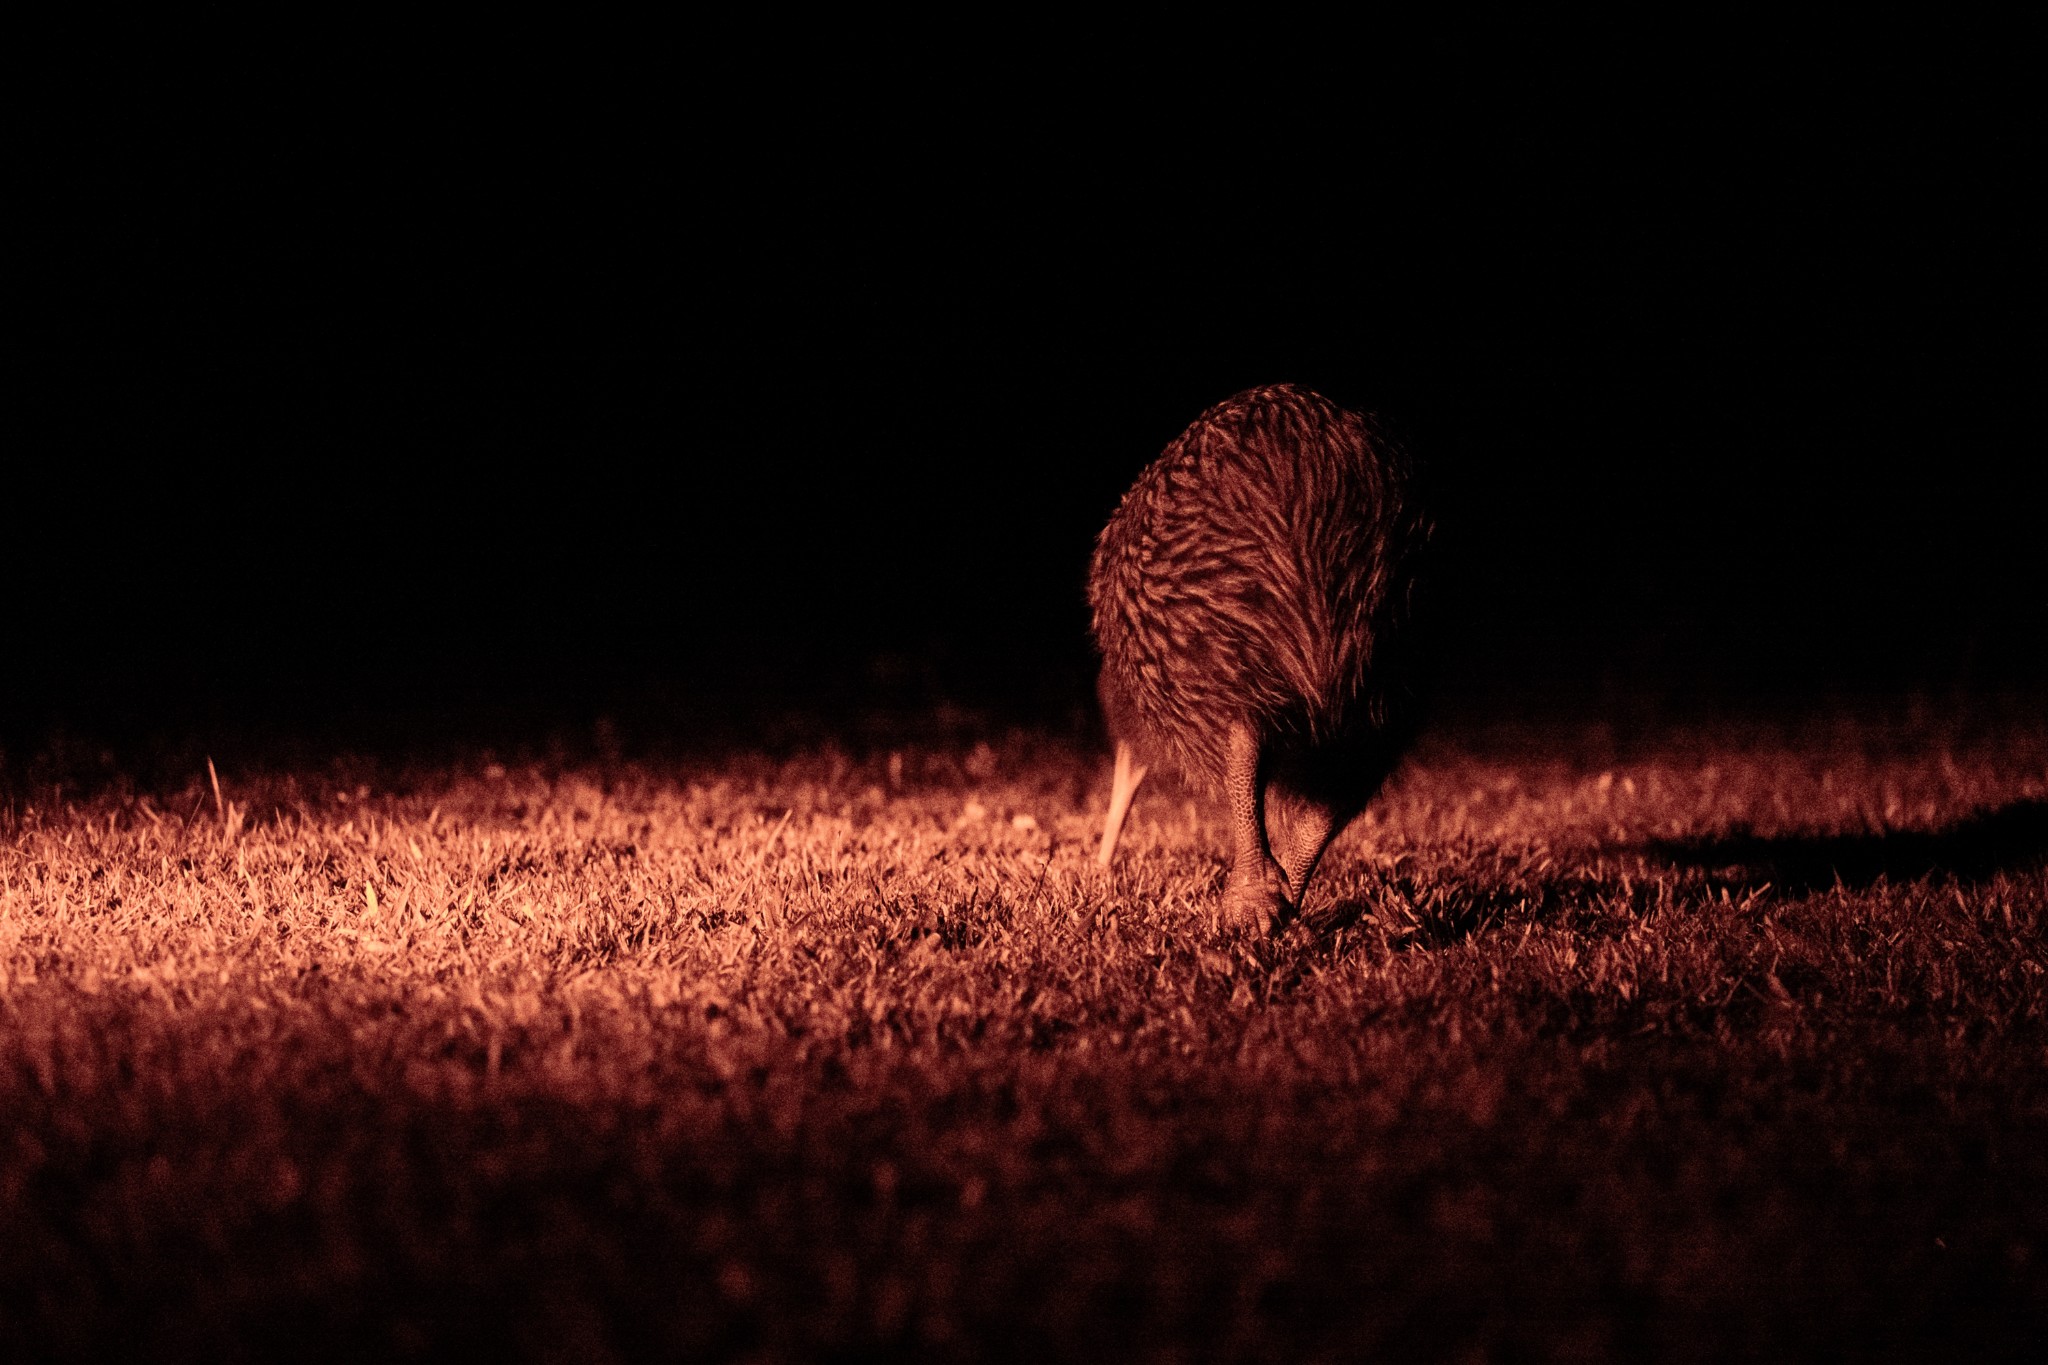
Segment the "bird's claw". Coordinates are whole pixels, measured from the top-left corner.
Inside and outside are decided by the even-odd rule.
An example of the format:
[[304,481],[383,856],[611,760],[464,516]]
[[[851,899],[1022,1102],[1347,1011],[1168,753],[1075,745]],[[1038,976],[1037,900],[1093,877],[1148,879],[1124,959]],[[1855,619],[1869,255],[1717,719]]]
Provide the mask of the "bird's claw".
[[1295,908],[1285,896],[1277,870],[1268,864],[1262,874],[1234,869],[1226,880],[1221,906],[1222,922],[1228,927],[1260,933],[1277,932],[1293,918]]

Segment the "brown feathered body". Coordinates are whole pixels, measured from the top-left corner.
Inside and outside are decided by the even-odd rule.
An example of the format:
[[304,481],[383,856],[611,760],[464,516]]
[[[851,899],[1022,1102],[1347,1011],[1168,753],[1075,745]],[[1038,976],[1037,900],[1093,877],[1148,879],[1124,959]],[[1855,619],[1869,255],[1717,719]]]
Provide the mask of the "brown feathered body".
[[[1414,713],[1415,669],[1409,627],[1417,558],[1428,536],[1407,455],[1372,420],[1302,388],[1282,384],[1243,392],[1203,412],[1137,479],[1098,538],[1089,579],[1094,635],[1103,659],[1098,689],[1113,737],[1141,761],[1166,762],[1200,784],[1228,790],[1249,749],[1260,849],[1238,849],[1237,882],[1253,853],[1277,862],[1281,882],[1295,902],[1327,840],[1367,804],[1397,759]],[[1289,835],[1305,822],[1320,837]],[[1105,862],[1114,847],[1114,828],[1105,835]]]

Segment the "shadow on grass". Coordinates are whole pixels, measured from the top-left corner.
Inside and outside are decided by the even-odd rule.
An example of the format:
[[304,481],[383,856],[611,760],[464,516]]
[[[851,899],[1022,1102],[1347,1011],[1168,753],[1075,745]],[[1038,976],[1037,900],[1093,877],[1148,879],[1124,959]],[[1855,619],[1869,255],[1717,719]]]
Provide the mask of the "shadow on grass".
[[1295,923],[1316,939],[1327,941],[1346,929],[1368,929],[1392,949],[1447,947],[1503,923],[1548,920],[1571,905],[1583,904],[1601,893],[1602,887],[1590,877],[1513,855],[1487,854],[1459,865],[1426,871],[1397,869],[1364,894],[1307,910]]
[[1652,842],[1645,851],[1653,858],[1671,865],[1707,871],[1715,882],[1735,886],[1764,884],[1788,891],[1818,891],[1834,886],[1863,887],[1880,880],[1908,881],[1945,873],[1963,881],[1985,880],[1999,873],[2032,870],[2048,862],[2048,801],[2028,800],[1981,813],[1941,829],[1870,834],[1763,836],[1740,832],[1710,837]]
[[[1768,886],[1778,894],[1798,894],[1944,876],[1966,883],[2048,867],[2048,801],[2028,800],[1985,811],[1941,829],[1863,834],[1761,836],[1742,831],[1605,850],[1637,854],[1681,874],[1696,874],[1697,895],[1728,891],[1739,896]],[[1361,929],[1395,949],[1444,947],[1473,937],[1496,925],[1549,921],[1565,915],[1584,928],[1608,921],[1618,926],[1652,911],[1660,890],[1657,877],[1631,879],[1514,850],[1473,850],[1441,866],[1398,866],[1360,895],[1308,910],[1296,923],[1314,938],[1327,941],[1343,930]]]

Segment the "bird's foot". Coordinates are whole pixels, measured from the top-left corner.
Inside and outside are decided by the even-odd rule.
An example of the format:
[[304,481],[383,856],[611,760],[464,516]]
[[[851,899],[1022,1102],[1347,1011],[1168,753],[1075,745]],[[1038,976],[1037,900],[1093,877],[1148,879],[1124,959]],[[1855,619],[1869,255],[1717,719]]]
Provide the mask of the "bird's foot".
[[1269,860],[1258,870],[1235,866],[1226,879],[1221,906],[1222,919],[1225,926],[1261,933],[1272,932],[1285,925],[1293,916],[1294,907],[1286,898],[1278,870]]

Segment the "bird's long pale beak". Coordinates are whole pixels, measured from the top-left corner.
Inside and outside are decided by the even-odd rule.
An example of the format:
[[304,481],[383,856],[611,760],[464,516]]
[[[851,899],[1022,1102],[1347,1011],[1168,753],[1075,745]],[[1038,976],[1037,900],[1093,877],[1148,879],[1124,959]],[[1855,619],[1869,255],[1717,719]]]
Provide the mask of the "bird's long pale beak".
[[1129,743],[1118,742],[1116,752],[1112,792],[1097,862],[1106,869],[1112,863],[1122,827],[1135,793],[1149,771],[1146,765],[1136,763]]

